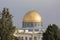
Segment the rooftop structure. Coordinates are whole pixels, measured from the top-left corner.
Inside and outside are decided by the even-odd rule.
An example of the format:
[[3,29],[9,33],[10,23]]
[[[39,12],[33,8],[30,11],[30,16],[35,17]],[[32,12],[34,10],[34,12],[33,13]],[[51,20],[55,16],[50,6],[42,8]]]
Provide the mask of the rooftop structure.
[[34,10],[30,10],[32,11],[27,12],[23,19],[22,26],[23,27],[15,31],[14,36],[18,37],[19,40],[42,40],[43,35],[42,37],[43,33],[42,22],[42,18],[40,14],[36,11]]

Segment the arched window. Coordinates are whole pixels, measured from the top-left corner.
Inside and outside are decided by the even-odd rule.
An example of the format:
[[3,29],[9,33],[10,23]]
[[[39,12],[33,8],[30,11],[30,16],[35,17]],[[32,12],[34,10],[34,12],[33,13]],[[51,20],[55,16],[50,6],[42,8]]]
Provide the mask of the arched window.
[[23,40],[23,37],[21,37],[21,40]]
[[25,40],[27,40],[27,37],[25,37]]
[[30,37],[29,40],[32,40],[32,37]]
[[34,40],[37,40],[37,37],[34,37]]

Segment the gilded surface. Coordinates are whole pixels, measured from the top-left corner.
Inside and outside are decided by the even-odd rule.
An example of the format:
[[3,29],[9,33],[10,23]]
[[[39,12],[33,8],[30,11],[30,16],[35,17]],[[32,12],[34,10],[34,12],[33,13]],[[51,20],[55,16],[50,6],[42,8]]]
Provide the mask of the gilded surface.
[[23,22],[41,22],[42,20],[42,19],[39,13],[33,10],[31,11],[29,11],[24,17]]

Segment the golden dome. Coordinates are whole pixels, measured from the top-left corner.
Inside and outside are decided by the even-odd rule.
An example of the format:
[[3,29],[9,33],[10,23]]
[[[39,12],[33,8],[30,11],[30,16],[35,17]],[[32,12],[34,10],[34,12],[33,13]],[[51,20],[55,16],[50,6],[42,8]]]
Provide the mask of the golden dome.
[[24,15],[23,22],[42,22],[42,19],[39,13],[34,10],[29,11],[25,16]]

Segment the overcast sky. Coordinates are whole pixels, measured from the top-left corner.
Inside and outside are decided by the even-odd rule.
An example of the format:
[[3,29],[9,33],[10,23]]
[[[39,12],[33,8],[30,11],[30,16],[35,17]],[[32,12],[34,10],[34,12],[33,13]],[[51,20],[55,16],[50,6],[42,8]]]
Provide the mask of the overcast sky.
[[13,18],[13,22],[16,27],[21,27],[22,25],[23,16],[27,13],[25,12],[28,12],[30,10],[34,9],[40,13],[42,17],[43,21],[43,26],[46,27],[50,24],[53,23],[59,26],[60,26],[60,0],[0,0],[0,10],[1,12],[4,7],[8,7],[10,11],[10,12],[14,17]]

